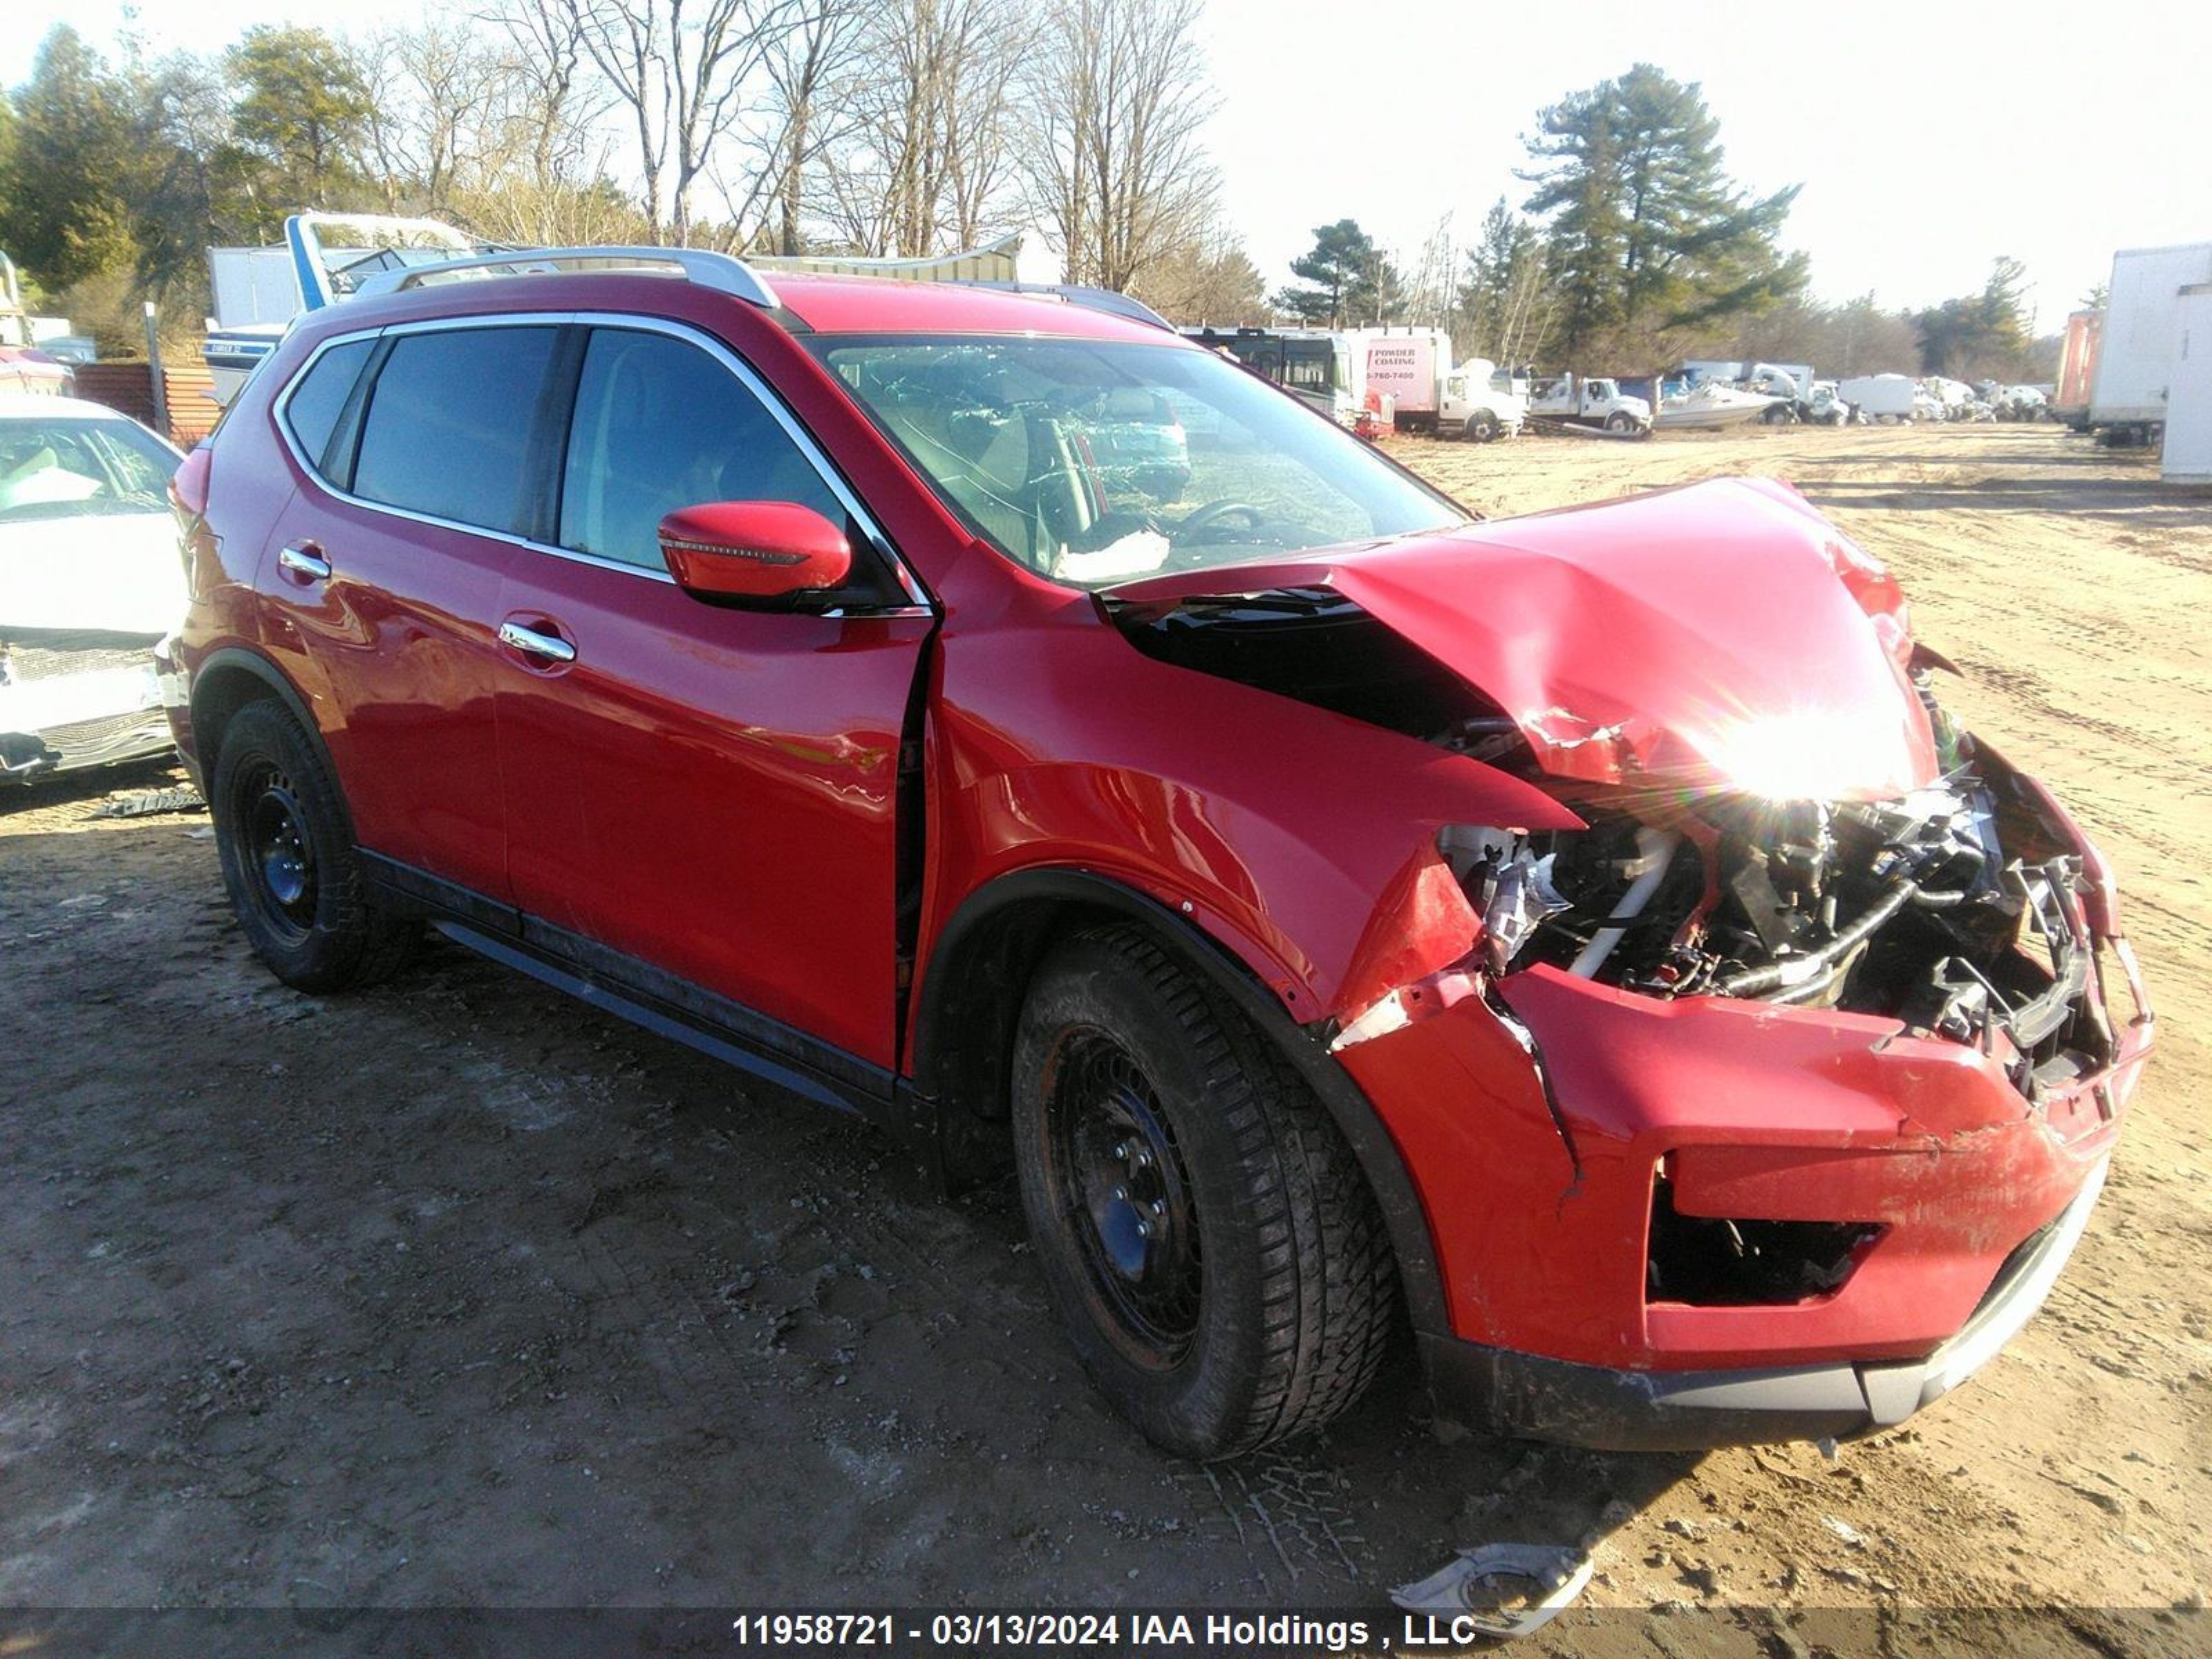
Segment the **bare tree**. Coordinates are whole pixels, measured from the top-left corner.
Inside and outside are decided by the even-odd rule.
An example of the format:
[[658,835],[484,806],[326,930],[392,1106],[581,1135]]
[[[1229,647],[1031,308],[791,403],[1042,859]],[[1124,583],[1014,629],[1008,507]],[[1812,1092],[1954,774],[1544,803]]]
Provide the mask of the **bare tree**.
[[1212,223],[1205,231],[1170,249],[1134,283],[1132,292],[1170,320],[1181,323],[1243,324],[1265,322],[1271,317],[1264,280],[1234,231]]
[[1439,218],[1423,246],[1422,253],[1401,300],[1401,320],[1419,325],[1437,325],[1447,322],[1452,311],[1458,256],[1452,234],[1452,216],[1449,211]]
[[1006,223],[1012,165],[1014,80],[1036,27],[1017,0],[890,0],[873,8],[870,24],[859,36],[839,97],[849,117],[846,134],[828,153],[819,208],[833,238],[863,253],[909,258],[978,245]]
[[383,29],[369,36],[361,54],[371,102],[367,148],[389,209],[416,204],[434,213],[446,211],[459,181],[498,146],[507,79],[492,42],[474,27],[427,18],[420,26]]
[[1027,149],[1033,202],[1060,246],[1066,280],[1123,289],[1194,231],[1213,197],[1215,177],[1199,145],[1200,130],[1212,107],[1194,40],[1201,0],[1054,0],[1026,74],[1025,98],[1033,112]]
[[631,119],[646,213],[655,234],[687,245],[694,234],[693,191],[720,140],[738,125],[770,52],[802,15],[802,0],[523,0],[531,9],[550,14],[545,32],[573,28],[582,52]]
[[498,27],[507,40],[501,70],[509,90],[507,111],[507,166],[513,167],[518,153],[526,161],[530,182],[539,191],[549,191],[598,169],[581,165],[591,148],[590,133],[606,112],[611,95],[592,78],[584,49],[582,15],[576,7],[538,0],[510,0],[482,17]]
[[764,162],[757,175],[773,198],[775,251],[788,256],[800,253],[807,172],[842,135],[850,117],[832,112],[865,51],[871,0],[811,0],[764,55],[763,66],[769,88],[760,143]]

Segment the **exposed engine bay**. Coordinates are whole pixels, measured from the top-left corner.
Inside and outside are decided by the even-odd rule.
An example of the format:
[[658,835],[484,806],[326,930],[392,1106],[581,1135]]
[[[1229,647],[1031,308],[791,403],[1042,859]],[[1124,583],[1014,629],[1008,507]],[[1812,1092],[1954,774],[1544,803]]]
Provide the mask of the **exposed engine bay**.
[[1442,848],[1484,922],[1486,967],[1498,975],[1545,963],[1593,981],[1661,998],[1711,994],[1898,1018],[1914,1034],[1947,1037],[2004,1057],[2016,1087],[2031,1096],[2106,1065],[2115,1043],[2096,986],[2095,946],[2081,902],[2082,865],[2000,763],[1978,763],[1972,740],[1940,722],[1948,771],[1939,784],[1891,802],[1774,800],[1745,793],[1645,795],[1592,792],[1573,801],[1589,829],[1522,836],[1459,827],[1446,832]]

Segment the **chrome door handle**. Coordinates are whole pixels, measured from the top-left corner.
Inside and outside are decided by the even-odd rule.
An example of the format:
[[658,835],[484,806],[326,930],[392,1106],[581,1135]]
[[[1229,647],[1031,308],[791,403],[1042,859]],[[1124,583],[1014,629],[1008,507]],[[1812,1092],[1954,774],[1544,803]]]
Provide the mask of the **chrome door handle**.
[[311,541],[300,541],[284,546],[280,551],[278,562],[282,568],[315,580],[327,580],[332,574],[331,564],[322,556],[320,546]]
[[543,634],[507,621],[499,625],[497,635],[501,642],[517,651],[564,664],[573,662],[576,657],[575,647],[569,642],[556,636]]

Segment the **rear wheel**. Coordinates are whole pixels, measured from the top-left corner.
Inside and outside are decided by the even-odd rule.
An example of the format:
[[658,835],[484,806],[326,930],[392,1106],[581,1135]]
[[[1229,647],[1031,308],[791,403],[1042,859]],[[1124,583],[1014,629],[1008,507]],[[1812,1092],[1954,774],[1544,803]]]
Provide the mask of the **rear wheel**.
[[1031,1237],[1059,1317],[1088,1375],[1121,1413],[1162,1447],[1200,1459],[1229,1456],[1321,1426],[1355,1400],[1377,1371],[1391,1328],[1396,1283],[1382,1221],[1352,1157],[1326,1113],[1273,1045],[1140,929],[1116,927],[1079,935],[1055,948],[1036,975],[1017,1031],[1012,1106],[1018,1176]]
[[375,982],[401,966],[419,931],[412,921],[384,910],[370,897],[335,784],[316,749],[288,714],[270,702],[250,703],[224,727],[210,794],[224,880],[242,930],[256,951],[280,980],[303,991],[330,992]]

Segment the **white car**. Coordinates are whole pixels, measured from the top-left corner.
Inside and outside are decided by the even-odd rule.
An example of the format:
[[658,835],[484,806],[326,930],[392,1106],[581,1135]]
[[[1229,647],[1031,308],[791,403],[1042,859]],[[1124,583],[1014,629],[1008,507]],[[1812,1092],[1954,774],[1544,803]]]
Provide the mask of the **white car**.
[[167,486],[182,458],[177,450],[131,419],[101,405],[63,397],[0,395],[0,780],[20,781],[52,773],[160,755],[173,746],[151,653],[184,615],[185,579]]

